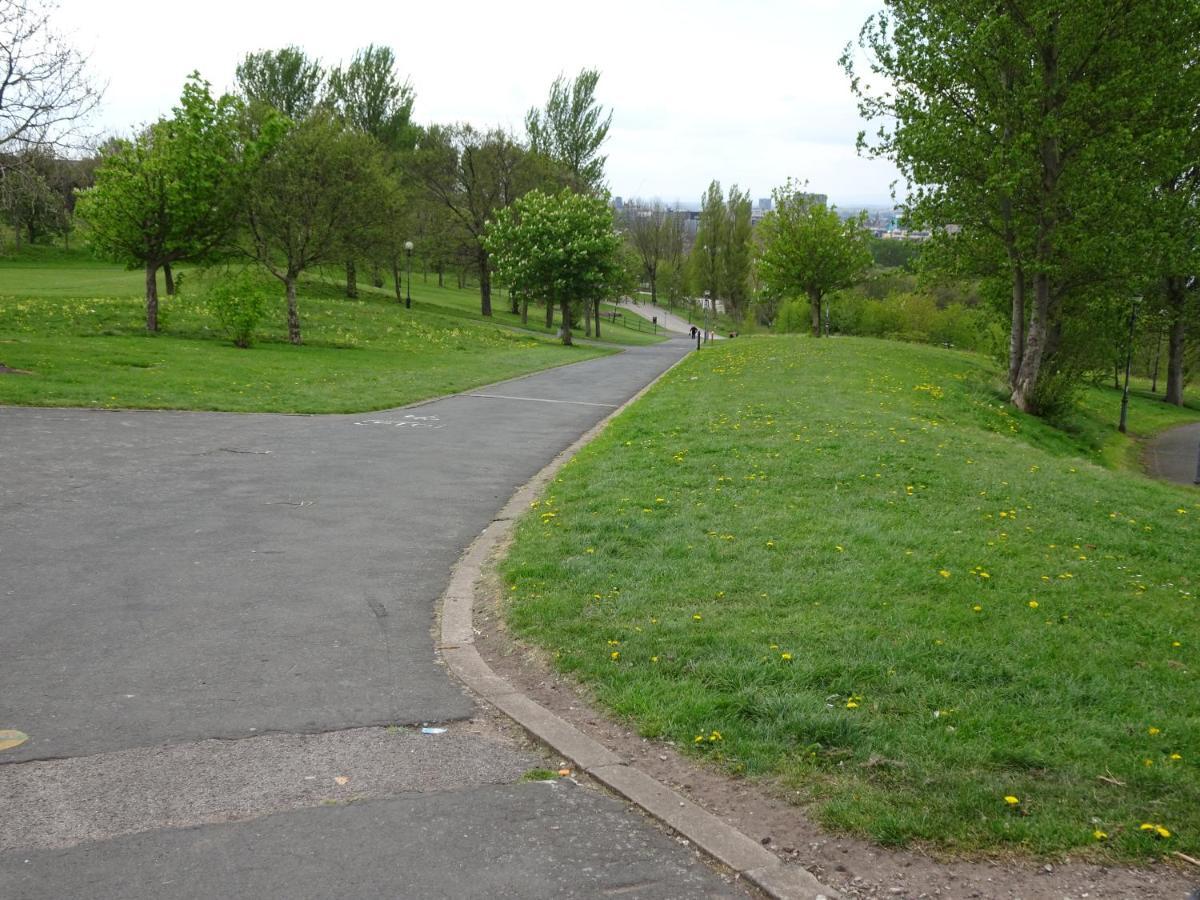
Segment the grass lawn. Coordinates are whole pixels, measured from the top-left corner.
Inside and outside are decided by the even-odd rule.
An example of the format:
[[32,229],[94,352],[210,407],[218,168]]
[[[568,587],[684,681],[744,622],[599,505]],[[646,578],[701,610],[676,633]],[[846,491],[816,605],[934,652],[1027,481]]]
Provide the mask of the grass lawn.
[[[1118,859],[1152,858],[1174,850],[1200,856],[1200,492],[1105,466],[1099,426],[1070,435],[1010,410],[995,391],[995,367],[978,357],[930,347],[854,338],[773,337],[725,341],[688,358],[572,461],[521,523],[502,572],[510,587],[508,616],[515,633],[538,644],[645,735],[683,743],[731,773],[769,778],[824,825],[892,844],[926,843],[959,852],[1012,850]],[[1200,418],[1197,409],[1175,410],[1135,396],[1130,419],[1134,432]],[[1080,415],[1101,404],[1111,424],[1119,395],[1095,388]]]
[[[359,301],[346,300],[338,287],[318,277],[302,283],[300,301],[304,346],[287,344],[283,295],[260,328],[261,340],[250,351],[234,348],[198,298],[193,272],[183,272],[184,289],[178,297],[161,297],[161,334],[154,336],[145,333],[141,273],[63,253],[0,263],[0,363],[32,374],[0,374],[0,404],[197,409],[279,412],[345,412],[393,407],[605,353],[596,347],[565,348],[547,340],[417,303],[407,311],[386,292],[365,288]],[[414,284],[414,299],[425,292]]]

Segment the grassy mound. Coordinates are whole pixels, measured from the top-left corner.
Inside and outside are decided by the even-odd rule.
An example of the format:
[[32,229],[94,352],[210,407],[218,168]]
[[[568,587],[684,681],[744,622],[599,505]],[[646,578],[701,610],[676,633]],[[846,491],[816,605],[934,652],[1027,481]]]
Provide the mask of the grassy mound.
[[[773,778],[825,824],[889,843],[925,842],[962,851],[1019,847],[1040,854],[1083,848],[1096,857],[1149,858],[1169,850],[1200,853],[1200,562],[1200,494],[1099,465],[1106,449],[1011,411],[995,393],[993,366],[967,354],[865,339],[762,338],[725,342],[689,358],[567,466],[521,524],[503,571],[510,587],[510,622],[645,734],[684,743],[734,773]],[[1196,411],[1168,411],[1136,397],[1130,424],[1195,420]]]

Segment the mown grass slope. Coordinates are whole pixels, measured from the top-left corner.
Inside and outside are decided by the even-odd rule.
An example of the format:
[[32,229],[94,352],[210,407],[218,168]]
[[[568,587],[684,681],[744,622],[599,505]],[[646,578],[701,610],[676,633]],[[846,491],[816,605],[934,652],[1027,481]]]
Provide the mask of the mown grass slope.
[[[1010,409],[994,390],[995,367],[966,353],[866,339],[777,338],[728,340],[691,356],[566,467],[521,524],[504,567],[513,630],[550,651],[559,666],[593,687],[601,700],[647,735],[683,743],[733,773],[771,778],[826,825],[890,843],[927,843],[962,851],[1020,848],[1040,854],[1083,849],[1086,855],[1127,859],[1200,849],[1200,493],[1098,465],[1099,448]],[[1132,405],[1131,427],[1200,418],[1195,410],[1165,410],[1139,396]]]

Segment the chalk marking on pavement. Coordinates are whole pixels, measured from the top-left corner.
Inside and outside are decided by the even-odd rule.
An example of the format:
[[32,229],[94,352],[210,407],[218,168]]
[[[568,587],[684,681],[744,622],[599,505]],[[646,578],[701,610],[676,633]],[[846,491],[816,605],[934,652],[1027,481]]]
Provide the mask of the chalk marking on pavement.
[[465,396],[489,399],[496,399],[537,402],[580,405],[613,409],[619,408],[617,404],[601,403],[581,401],[541,398],[525,397],[506,395],[472,393]]

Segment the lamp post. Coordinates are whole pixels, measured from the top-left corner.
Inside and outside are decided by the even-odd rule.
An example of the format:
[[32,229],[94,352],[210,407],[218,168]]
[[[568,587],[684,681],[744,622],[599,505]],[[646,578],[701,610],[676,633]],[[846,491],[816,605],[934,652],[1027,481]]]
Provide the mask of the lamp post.
[[407,260],[406,296],[405,303],[406,309],[411,307],[411,273],[412,269],[411,260],[412,260],[413,242],[409,240],[404,243]]
[[1118,429],[1122,434],[1127,432],[1127,419],[1129,399],[1129,388],[1135,331],[1137,304],[1141,297],[1134,297],[1131,304],[1129,331],[1129,338],[1124,378],[1124,385],[1120,410]]
[[704,291],[704,340],[706,344],[710,340],[709,327],[709,311],[711,307],[711,291]]

